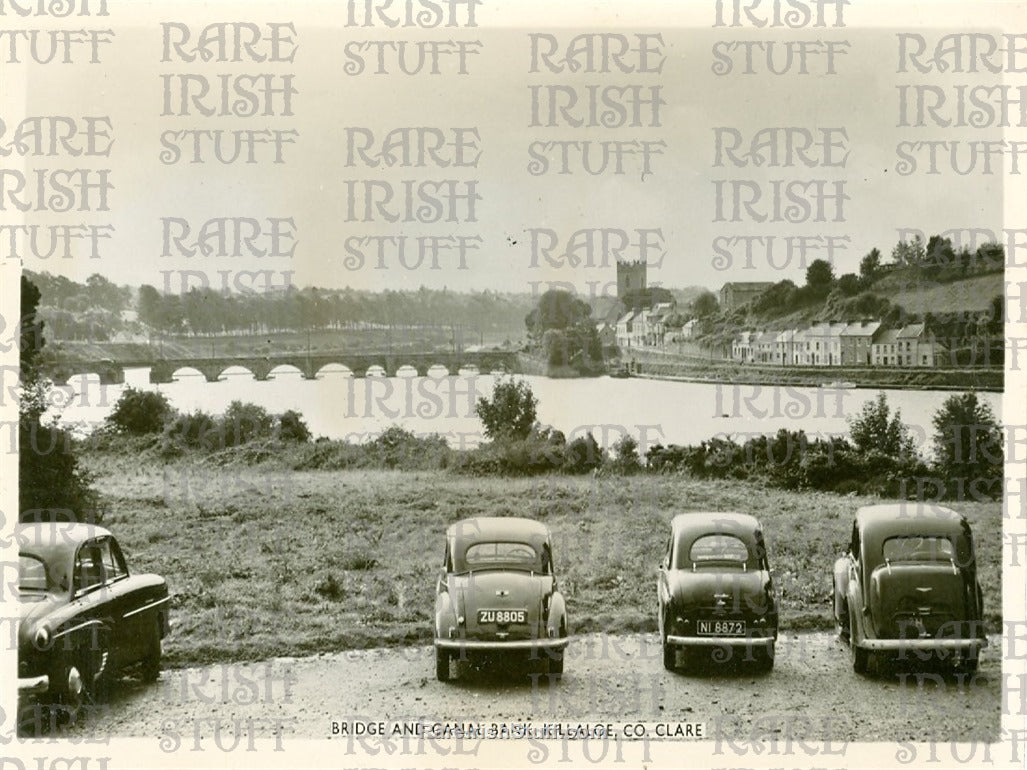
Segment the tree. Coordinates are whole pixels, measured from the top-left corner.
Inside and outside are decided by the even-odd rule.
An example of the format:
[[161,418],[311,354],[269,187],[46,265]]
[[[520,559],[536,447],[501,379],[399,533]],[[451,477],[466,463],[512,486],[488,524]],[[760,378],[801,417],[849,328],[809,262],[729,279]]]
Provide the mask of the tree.
[[622,298],[623,303],[627,308],[637,310],[645,308],[650,308],[658,303],[670,303],[674,302],[674,296],[669,290],[663,287],[655,286],[647,288],[627,291]]
[[591,308],[587,303],[564,290],[552,289],[542,294],[536,306],[525,318],[525,324],[530,335],[538,340],[546,331],[552,329],[565,329],[584,319],[588,319],[591,315]]
[[847,297],[854,296],[860,291],[860,282],[858,277],[852,273],[847,273],[839,277],[837,282],[838,288],[842,295]]
[[935,460],[936,469],[944,480],[959,480],[965,488],[976,482],[979,486],[983,482],[988,493],[996,497],[1001,491],[1004,461],[1001,429],[989,405],[978,398],[976,393],[970,392],[950,396],[933,417]]
[[523,439],[528,437],[536,420],[537,399],[526,381],[503,377],[494,382],[491,400],[483,396],[477,400],[476,411],[483,424],[485,433],[493,441],[505,439]]
[[716,295],[709,291],[703,291],[692,303],[692,312],[696,317],[701,319],[716,314],[719,310],[719,303]]
[[893,249],[891,255],[895,263],[905,266],[919,266],[925,261],[926,251],[922,240],[918,234],[912,241],[899,241]]
[[870,283],[876,278],[881,266],[881,252],[875,247],[862,258],[860,265],[860,276],[866,284]]
[[825,293],[830,288],[834,281],[834,275],[831,263],[823,259],[817,259],[812,261],[806,271],[806,285],[811,289]]
[[904,460],[910,458],[915,454],[914,441],[908,429],[901,420],[900,410],[896,409],[893,416],[887,403],[886,395],[882,391],[874,400],[864,404],[860,414],[849,419],[850,433],[853,443],[860,453],[880,452],[896,460]]
[[122,393],[112,412],[107,418],[107,422],[120,432],[139,435],[160,433],[176,414],[165,395],[157,391],[149,391],[128,387]]
[[44,343],[42,322],[36,318],[41,295],[37,287],[22,275],[21,294],[21,349],[20,353],[21,383],[19,405],[19,520],[33,520],[41,516],[52,517],[56,508],[71,512],[70,518],[81,521],[97,518],[98,496],[90,486],[91,478],[79,465],[73,438],[69,432],[59,427],[55,419],[44,424],[43,417],[49,405],[49,384],[40,378],[36,358]]

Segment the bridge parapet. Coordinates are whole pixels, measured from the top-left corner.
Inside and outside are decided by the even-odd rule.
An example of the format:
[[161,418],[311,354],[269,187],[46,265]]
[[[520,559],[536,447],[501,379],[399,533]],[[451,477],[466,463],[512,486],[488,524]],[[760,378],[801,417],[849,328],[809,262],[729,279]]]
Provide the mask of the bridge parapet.
[[160,359],[153,361],[141,361],[97,364],[88,362],[60,364],[51,371],[54,381],[62,385],[73,375],[90,372],[98,374],[102,383],[124,383],[124,368],[150,368],[150,383],[171,383],[175,372],[187,368],[197,370],[210,382],[217,382],[227,369],[237,366],[246,369],[258,380],[266,380],[274,368],[285,365],[296,367],[306,379],[314,379],[320,370],[331,364],[345,366],[357,377],[362,377],[373,367],[381,367],[387,376],[395,376],[400,368],[407,366],[414,368],[419,376],[426,376],[432,367],[440,365],[446,368],[450,375],[456,375],[460,368],[475,365],[483,375],[495,370],[513,373],[519,371],[519,360],[516,352],[500,351],[454,353],[450,352],[424,353],[325,353],[308,355],[301,353],[290,355]]

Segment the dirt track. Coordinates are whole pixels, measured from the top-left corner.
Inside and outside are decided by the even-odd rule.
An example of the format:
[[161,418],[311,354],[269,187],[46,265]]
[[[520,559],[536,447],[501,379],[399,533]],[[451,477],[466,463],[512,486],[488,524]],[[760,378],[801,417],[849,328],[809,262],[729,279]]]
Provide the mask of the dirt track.
[[814,741],[989,741],[998,738],[1001,705],[1000,652],[997,639],[983,653],[979,672],[973,678],[929,670],[916,673],[892,671],[867,680],[851,672],[847,651],[832,633],[786,634],[779,641],[774,672],[765,675],[743,665],[719,665],[688,674],[664,671],[657,638],[651,634],[577,637],[568,649],[564,679],[552,684],[546,674],[464,670],[454,683],[436,682],[432,647],[354,651],[310,658],[165,671],[157,685],[146,685],[128,676],[115,685],[109,706],[62,730],[69,737],[95,735],[152,737],[164,747],[210,748],[216,732],[223,745],[256,737],[260,742],[332,737],[332,723],[423,720],[493,723],[597,722],[704,723],[706,740],[803,739]]

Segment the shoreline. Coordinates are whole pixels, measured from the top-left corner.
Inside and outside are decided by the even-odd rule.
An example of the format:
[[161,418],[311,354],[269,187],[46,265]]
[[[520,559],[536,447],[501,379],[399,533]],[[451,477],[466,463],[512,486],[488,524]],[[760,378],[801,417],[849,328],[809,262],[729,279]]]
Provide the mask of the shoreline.
[[688,375],[639,372],[630,374],[626,379],[639,379],[709,384],[743,385],[776,387],[799,387],[833,389],[896,390],[960,392],[969,390],[1002,394],[1005,389],[988,386],[966,386],[944,383],[917,384],[903,383],[875,383],[845,382],[843,386],[836,387],[833,380],[827,384],[807,382],[789,378],[770,380],[765,379],[751,380],[746,378],[708,377],[700,375]]

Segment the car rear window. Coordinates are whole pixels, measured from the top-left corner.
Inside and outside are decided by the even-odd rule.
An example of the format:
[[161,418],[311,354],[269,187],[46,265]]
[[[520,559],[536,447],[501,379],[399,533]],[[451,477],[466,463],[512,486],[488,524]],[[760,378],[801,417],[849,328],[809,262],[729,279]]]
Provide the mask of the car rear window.
[[888,538],[883,545],[883,557],[887,562],[910,561],[935,561],[948,562],[954,558],[954,549],[950,540],[944,537],[932,536],[903,536]]
[[539,555],[532,546],[526,543],[512,542],[484,542],[472,545],[467,549],[464,559],[468,569],[478,569],[492,567],[497,567],[541,571],[541,561]]
[[749,550],[745,543],[736,536],[725,534],[712,534],[699,537],[693,542],[689,551],[689,559],[692,563],[699,564],[706,562],[727,562],[746,563],[749,558]]
[[19,581],[18,586],[20,591],[47,591],[47,578],[45,565],[43,561],[37,557],[21,553],[19,557]]

